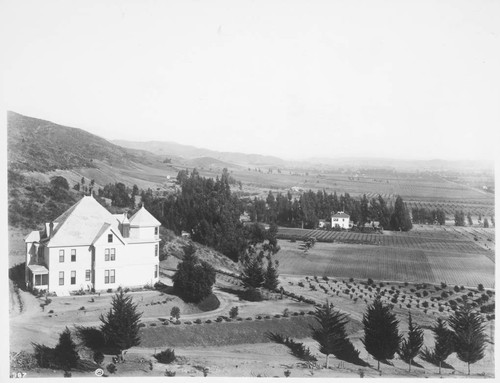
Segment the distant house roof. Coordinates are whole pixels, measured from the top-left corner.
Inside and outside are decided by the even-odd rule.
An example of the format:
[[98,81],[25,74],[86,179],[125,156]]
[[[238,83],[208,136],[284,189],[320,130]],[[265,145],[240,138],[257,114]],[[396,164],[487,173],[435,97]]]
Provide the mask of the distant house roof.
[[343,212],[338,212],[333,214],[332,213],[332,217],[339,218],[348,218],[351,216]]
[[141,207],[141,209],[134,214],[130,219],[130,225],[133,226],[159,226],[162,224],[143,207]]
[[54,229],[47,244],[48,247],[69,246],[81,246],[90,245],[94,240],[102,229],[104,223],[106,223],[116,228],[118,227],[117,219],[101,205],[91,196],[84,196],[82,199],[54,220]]

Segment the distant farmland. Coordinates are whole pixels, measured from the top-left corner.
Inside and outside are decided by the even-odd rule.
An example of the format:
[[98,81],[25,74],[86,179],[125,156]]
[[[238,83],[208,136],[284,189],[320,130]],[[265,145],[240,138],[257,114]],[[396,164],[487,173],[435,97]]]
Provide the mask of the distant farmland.
[[283,274],[318,276],[328,276],[340,278],[371,278],[375,280],[437,283],[444,282],[450,285],[461,285],[474,287],[481,283],[486,287],[495,288],[494,262],[485,255],[485,251],[481,251],[429,250],[421,248],[411,248],[384,246],[329,243],[318,243],[306,253],[299,248],[299,242],[292,243],[285,240],[279,240],[280,249],[275,258],[279,261],[279,272]]
[[423,226],[423,229],[415,229],[409,232],[396,232],[384,231],[384,234],[379,234],[363,233],[343,231],[339,232],[322,230],[312,230],[296,228],[279,228],[278,233],[278,239],[290,239],[294,238],[298,240],[309,238],[315,238],[320,242],[326,242],[350,244],[379,245],[378,246],[435,251],[454,252],[477,253],[484,254],[491,259],[494,259],[495,237],[495,229],[472,228],[458,227],[435,227],[431,226],[427,227]]

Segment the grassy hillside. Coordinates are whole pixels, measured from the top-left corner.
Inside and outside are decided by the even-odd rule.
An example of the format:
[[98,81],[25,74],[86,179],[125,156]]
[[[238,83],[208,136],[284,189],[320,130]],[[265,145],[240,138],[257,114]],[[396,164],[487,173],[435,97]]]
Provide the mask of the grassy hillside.
[[8,138],[8,167],[13,170],[45,172],[58,169],[70,169],[79,167],[94,168],[96,160],[107,162],[111,165],[128,163],[132,161],[143,162],[147,159],[144,153],[130,151],[111,143],[104,139],[80,129],[63,126],[47,121],[21,115],[14,112],[8,112],[7,126]]

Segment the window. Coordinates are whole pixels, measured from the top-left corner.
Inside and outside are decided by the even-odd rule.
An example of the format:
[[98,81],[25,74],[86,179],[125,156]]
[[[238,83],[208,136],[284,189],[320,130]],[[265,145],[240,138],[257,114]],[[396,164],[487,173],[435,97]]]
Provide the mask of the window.
[[158,256],[158,253],[159,247],[157,243],[155,246],[155,256]]
[[35,275],[35,286],[46,285],[48,284],[48,274],[37,274],[39,275]]
[[109,261],[110,254],[110,250],[111,249],[107,248],[105,250],[105,261]]
[[76,284],[76,271],[71,271],[71,283],[72,285]]
[[59,262],[62,263],[64,262],[64,250],[59,250]]
[[109,270],[105,270],[105,279],[104,283],[107,284],[111,283],[115,283],[115,270],[113,269]]
[[155,227],[154,232],[155,235],[158,235],[158,227]]
[[157,278],[158,276],[158,265],[155,265],[154,276],[154,278]]
[[76,260],[76,249],[71,249],[71,262],[75,262]]
[[65,272],[61,271],[59,273],[59,285],[64,285],[64,273]]
[[111,253],[111,258],[110,256],[111,261],[114,261],[115,259],[115,248],[111,248],[113,249],[110,249]]
[[113,241],[113,234],[108,234],[108,243],[112,243]]
[[85,279],[86,281],[90,281],[91,279],[91,270],[86,270],[85,275]]

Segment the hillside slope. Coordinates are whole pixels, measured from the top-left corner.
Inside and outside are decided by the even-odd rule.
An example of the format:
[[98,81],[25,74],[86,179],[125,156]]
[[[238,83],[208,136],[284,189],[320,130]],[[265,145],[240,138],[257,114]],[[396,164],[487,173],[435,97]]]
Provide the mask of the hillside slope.
[[255,154],[249,154],[233,152],[223,152],[174,143],[175,142],[157,141],[140,142],[121,140],[113,140],[112,142],[123,147],[141,150],[148,150],[157,155],[172,156],[181,156],[185,158],[192,159],[203,157],[210,157],[222,161],[239,165],[264,165],[283,166],[286,162],[278,157]]
[[101,161],[111,164],[126,164],[132,162],[146,163],[151,160],[146,153],[123,148],[97,136],[80,129],[63,126],[52,122],[25,116],[9,111],[7,115],[8,150],[8,167],[12,170],[45,172],[58,169],[87,168],[96,168],[94,161]]

